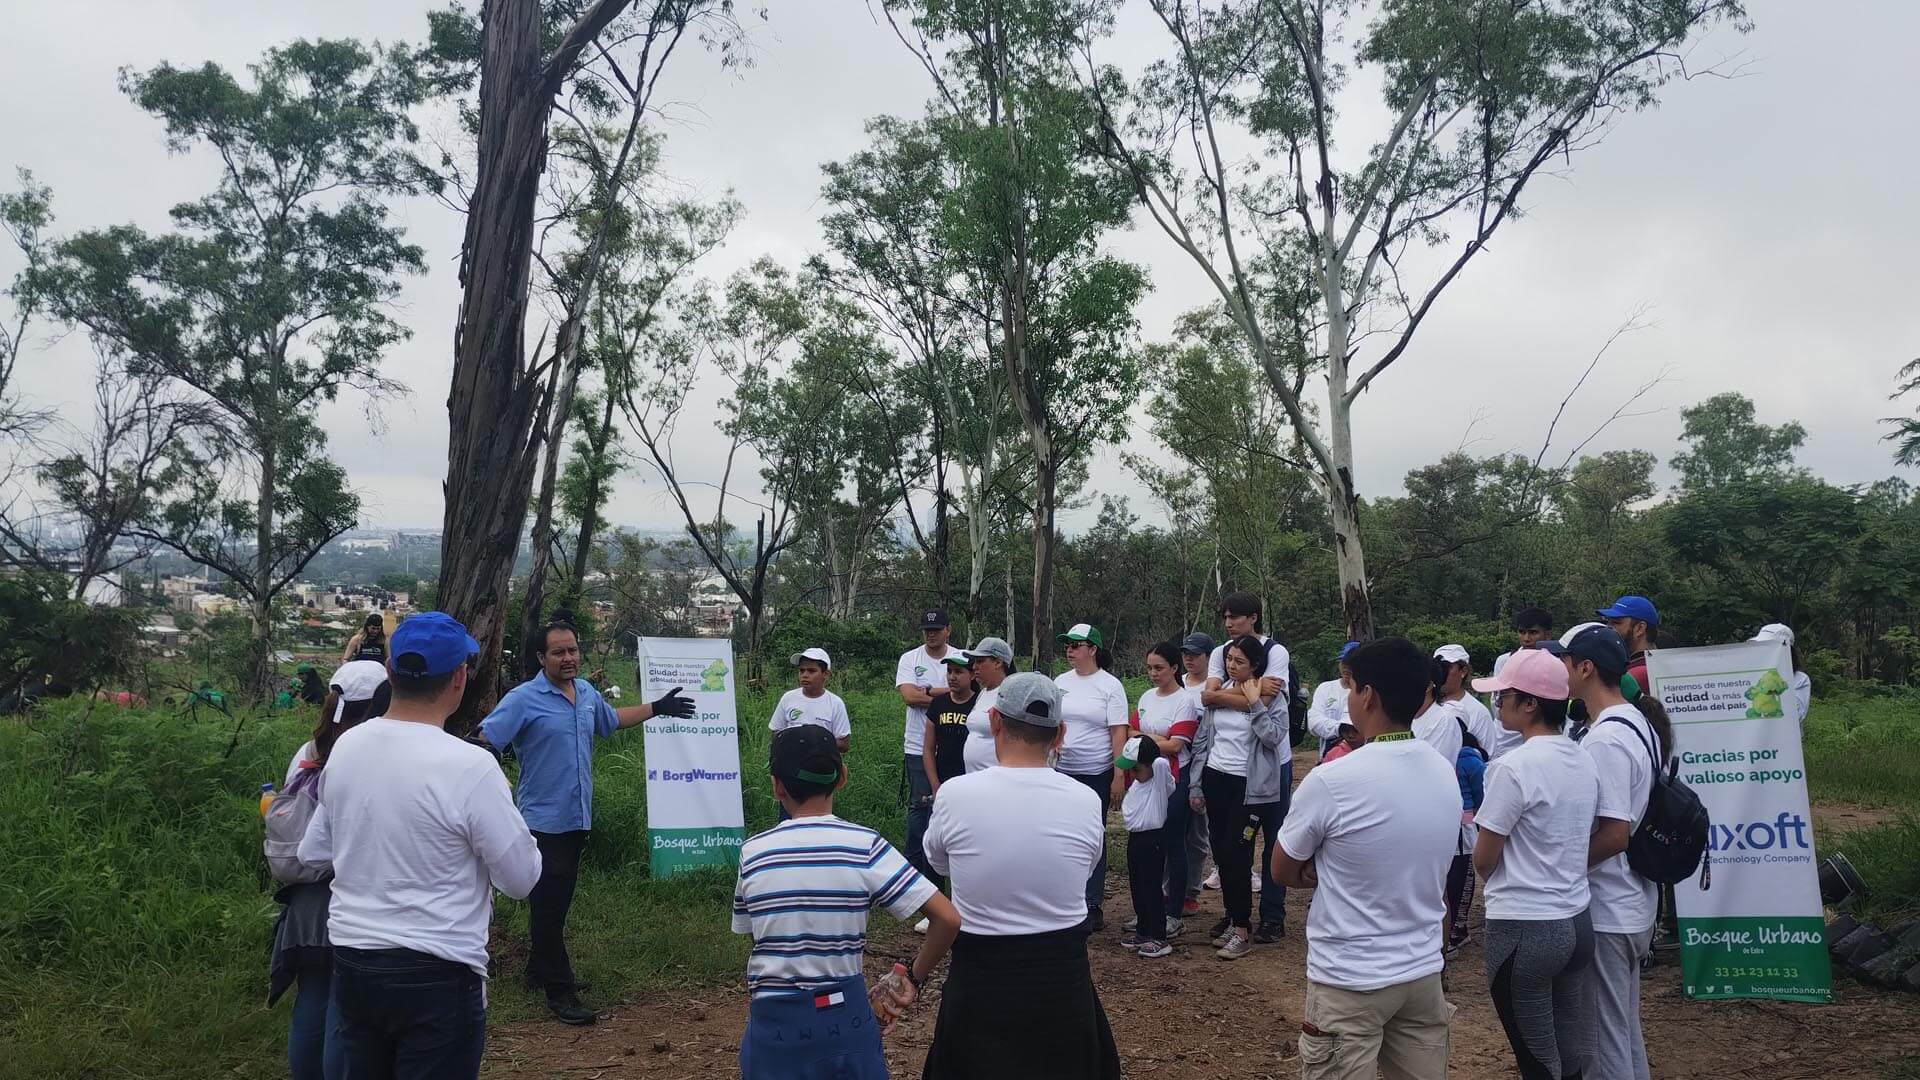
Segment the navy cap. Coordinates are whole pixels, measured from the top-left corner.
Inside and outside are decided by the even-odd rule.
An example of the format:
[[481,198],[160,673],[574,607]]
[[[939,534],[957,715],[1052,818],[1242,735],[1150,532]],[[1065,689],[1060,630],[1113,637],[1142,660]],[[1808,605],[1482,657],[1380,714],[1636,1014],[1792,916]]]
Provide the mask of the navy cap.
[[1337,660],[1342,662],[1346,661],[1353,652],[1359,648],[1361,643],[1357,641],[1348,641],[1343,645],[1338,654]]
[[1546,652],[1556,657],[1562,657],[1566,655],[1568,649],[1556,639],[1548,638],[1535,643],[1527,648]]
[[1619,635],[1609,627],[1600,626],[1586,628],[1565,643],[1566,654],[1577,660],[1589,660],[1602,671],[1617,676],[1625,673],[1628,666],[1628,655],[1626,647]]
[[935,609],[930,609],[923,612],[920,625],[923,630],[942,629],[950,626],[950,620],[948,616],[943,610]]
[[389,640],[390,669],[395,676],[421,678],[449,675],[479,653],[479,646],[464,625],[443,612],[431,611],[414,615],[401,622]]
[[1660,624],[1657,610],[1649,599],[1636,595],[1625,595],[1617,599],[1610,607],[1598,610],[1596,614],[1602,619],[1629,618],[1642,621],[1655,628]]
[[1202,655],[1211,654],[1217,644],[1208,634],[1195,632],[1186,636],[1181,645],[1181,652]]

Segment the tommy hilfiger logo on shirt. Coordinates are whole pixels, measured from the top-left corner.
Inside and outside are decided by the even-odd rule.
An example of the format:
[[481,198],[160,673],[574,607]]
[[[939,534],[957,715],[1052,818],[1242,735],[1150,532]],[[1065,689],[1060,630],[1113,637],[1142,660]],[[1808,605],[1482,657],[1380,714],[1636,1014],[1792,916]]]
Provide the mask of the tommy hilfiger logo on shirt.
[[814,1007],[818,1010],[825,1010],[839,1007],[845,1004],[845,993],[838,991],[827,993],[822,993],[814,995]]

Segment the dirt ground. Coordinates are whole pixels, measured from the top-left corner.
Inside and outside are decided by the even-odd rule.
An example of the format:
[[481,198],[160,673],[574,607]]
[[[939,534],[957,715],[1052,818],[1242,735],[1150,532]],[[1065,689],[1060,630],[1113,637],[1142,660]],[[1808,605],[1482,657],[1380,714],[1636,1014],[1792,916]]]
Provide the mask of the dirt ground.
[[[1122,887],[1104,905],[1109,928],[1091,942],[1093,971],[1129,1077],[1265,1080],[1298,1076],[1295,1043],[1304,990],[1306,894],[1289,896],[1287,938],[1234,963],[1219,961],[1200,937],[1222,912],[1219,892],[1208,892],[1172,956],[1146,962],[1118,947],[1119,924],[1131,912]],[[1643,1013],[1653,1073],[1656,1078],[1762,1078],[1772,1080],[1920,1077],[1920,997],[1883,992],[1837,975],[1833,1003],[1823,1006],[1754,1001],[1696,1002],[1681,994],[1677,959],[1668,958],[1645,981]],[[734,985],[650,996],[613,1009],[596,1025],[582,1030],[538,1022],[501,1026],[490,1033],[485,1078],[555,1077],[583,1080],[689,1080],[737,1075],[736,1054],[747,1011],[744,989]],[[1514,1075],[1513,1060],[1486,991],[1476,913],[1475,941],[1453,957],[1446,972],[1450,998],[1456,1008],[1449,1076],[1462,1079]],[[886,1042],[890,1070],[895,1077],[918,1076],[939,1002],[937,979],[925,999]],[[878,916],[868,967],[872,979],[894,955],[906,955],[914,943]],[[1877,823],[1885,815],[1870,807],[1816,807],[1821,822],[1840,831]],[[1220,1002],[1261,1003],[1268,1019],[1252,1028],[1245,1022],[1247,1010],[1222,1008]]]

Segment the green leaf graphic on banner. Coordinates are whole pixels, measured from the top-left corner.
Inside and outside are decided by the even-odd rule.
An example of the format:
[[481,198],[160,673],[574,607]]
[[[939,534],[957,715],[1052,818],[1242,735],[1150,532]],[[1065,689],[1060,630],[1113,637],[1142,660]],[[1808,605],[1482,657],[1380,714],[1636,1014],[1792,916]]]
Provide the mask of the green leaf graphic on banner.
[[1779,718],[1785,715],[1780,695],[1788,689],[1788,684],[1776,670],[1766,670],[1745,695],[1752,705],[1747,712],[1748,718]]

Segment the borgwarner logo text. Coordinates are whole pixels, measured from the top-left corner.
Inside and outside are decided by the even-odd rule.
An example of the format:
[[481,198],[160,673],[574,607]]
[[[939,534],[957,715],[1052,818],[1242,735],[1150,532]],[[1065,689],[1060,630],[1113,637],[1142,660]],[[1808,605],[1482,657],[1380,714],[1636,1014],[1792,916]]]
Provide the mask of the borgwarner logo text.
[[1715,822],[1710,826],[1709,847],[1716,863],[1809,863],[1813,857],[1808,821],[1793,811],[1782,811],[1774,819],[1732,823]]

